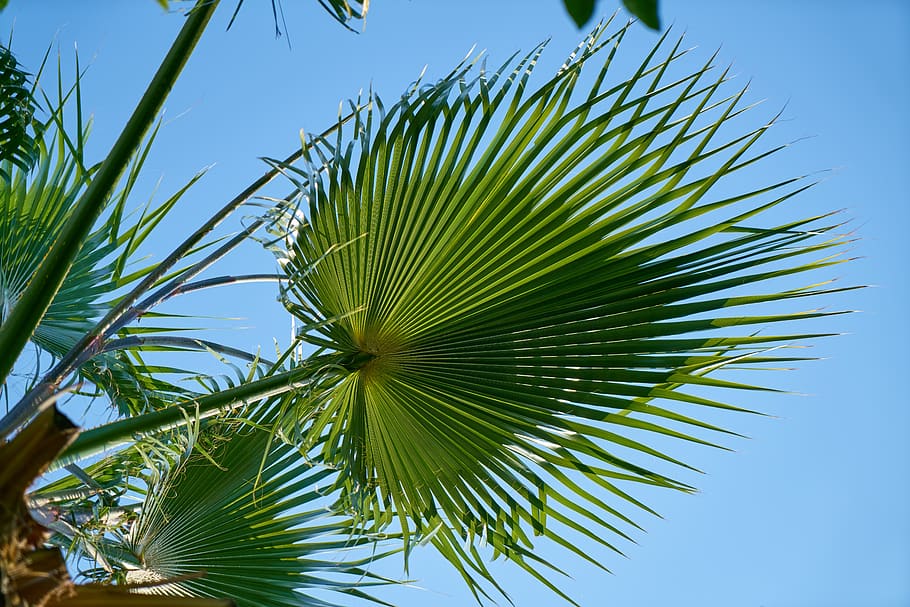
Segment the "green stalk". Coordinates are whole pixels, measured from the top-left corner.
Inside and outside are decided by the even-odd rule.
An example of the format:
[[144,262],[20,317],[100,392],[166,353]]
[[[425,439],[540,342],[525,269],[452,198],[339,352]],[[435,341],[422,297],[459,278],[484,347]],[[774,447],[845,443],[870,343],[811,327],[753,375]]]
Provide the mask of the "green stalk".
[[244,405],[305,387],[317,373],[321,373],[326,367],[326,358],[308,361],[304,366],[263,378],[232,388],[220,391],[159,410],[106,424],[83,432],[75,442],[59,456],[56,462],[57,466],[84,459],[118,446],[132,442],[138,438],[185,426],[191,421],[208,418],[223,412],[236,409]]
[[107,342],[103,348],[102,352],[109,352],[119,350],[149,348],[171,348],[188,351],[204,352],[208,350],[219,354],[236,358],[258,365],[273,366],[273,362],[246,351],[213,341],[189,337],[168,335],[147,336],[137,335],[133,335]]
[[[8,317],[0,328],[0,383],[5,382],[15,362],[47,310],[65,278],[82,244],[104,207],[106,202],[155,118],[191,54],[218,4],[218,0],[198,0],[140,101],[98,172],[78,202],[69,220]],[[0,423],[0,438],[20,426],[36,412],[33,407],[16,407]],[[56,384],[45,393],[51,393]]]
[[196,291],[216,287],[228,285],[244,284],[256,282],[279,282],[287,280],[285,275],[272,273],[268,274],[262,273],[257,274],[235,275],[229,275],[206,279],[184,284],[178,287],[171,293],[170,297],[178,295],[184,295]]
[[218,0],[199,0],[196,4],[125,127],[95,177],[78,202],[71,217],[4,324],[0,328],[0,383],[5,382],[19,354],[25,346],[58,291],[80,248],[128,164],[131,157],[160,110],[163,103],[187,61],[218,4]]

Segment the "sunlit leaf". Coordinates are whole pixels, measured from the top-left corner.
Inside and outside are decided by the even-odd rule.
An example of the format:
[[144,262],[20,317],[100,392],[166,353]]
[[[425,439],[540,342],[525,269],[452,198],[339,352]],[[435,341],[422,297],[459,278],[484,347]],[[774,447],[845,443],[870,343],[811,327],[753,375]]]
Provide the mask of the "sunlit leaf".
[[[320,397],[300,400],[294,420],[305,449],[320,443],[322,456],[345,473],[347,498],[368,517],[395,511],[403,529],[420,529],[469,580],[490,577],[476,548],[486,543],[553,587],[535,554],[532,536],[541,535],[600,566],[604,558],[580,549],[584,537],[618,552],[649,507],[634,495],[644,485],[687,491],[692,488],[676,476],[693,466],[672,456],[673,440],[712,445],[732,433],[715,425],[716,411],[736,411],[734,391],[762,389],[717,375],[725,366],[758,367],[774,360],[768,349],[814,336],[803,329],[763,329],[828,314],[799,304],[834,289],[816,280],[795,283],[800,274],[838,263],[836,224],[819,217],[781,219],[793,195],[811,185],[798,178],[773,180],[750,169],[777,148],[758,145],[773,120],[749,126],[743,89],[731,88],[727,73],[708,63],[687,66],[681,44],[662,40],[631,75],[612,74],[611,61],[626,28],[610,36],[600,25],[551,78],[532,88],[530,77],[542,48],[492,71],[468,62],[432,86],[415,86],[390,108],[375,97],[350,130],[315,144],[302,166],[292,167],[306,201],[305,218],[295,218],[296,239],[280,259],[290,279],[287,307],[312,327],[310,342],[337,356],[338,372]],[[758,181],[754,186],[726,185],[731,174]],[[583,66],[596,70],[582,79]]]

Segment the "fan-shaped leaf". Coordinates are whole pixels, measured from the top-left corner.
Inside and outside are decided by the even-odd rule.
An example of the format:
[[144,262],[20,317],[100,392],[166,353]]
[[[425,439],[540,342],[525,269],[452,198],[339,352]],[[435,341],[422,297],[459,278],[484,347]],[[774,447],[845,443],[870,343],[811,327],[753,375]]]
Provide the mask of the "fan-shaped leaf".
[[177,579],[171,583],[147,587],[145,591],[175,596],[231,597],[242,607],[319,606],[331,604],[305,592],[320,589],[378,602],[369,595],[370,588],[393,582],[369,572],[369,562],[384,555],[380,544],[387,536],[365,533],[350,518],[331,508],[336,488],[333,471],[304,461],[296,449],[278,441],[266,431],[245,428],[209,442],[204,457],[199,451],[171,469],[149,492],[131,532],[124,541],[121,561],[127,564],[125,580],[131,583]]
[[[842,242],[823,217],[773,222],[770,211],[808,186],[796,178],[731,192],[723,182],[775,151],[756,147],[768,124],[740,130],[743,90],[728,88],[727,73],[707,64],[682,72],[680,41],[666,49],[664,39],[629,78],[616,80],[608,69],[625,29],[608,37],[601,25],[553,76],[534,90],[528,80],[542,48],[493,72],[466,63],[432,86],[416,86],[387,111],[376,97],[372,109],[359,115],[352,133],[319,141],[298,173],[310,209],[282,263],[291,280],[287,307],[311,326],[320,318],[336,318],[311,334],[312,343],[337,353],[347,370],[321,401],[304,403],[298,411],[304,447],[324,440],[323,457],[346,471],[348,496],[360,509],[385,504],[401,515],[403,528],[443,529],[434,542],[468,576],[488,577],[473,545],[484,541],[542,579],[530,536],[539,533],[598,564],[599,557],[582,553],[570,534],[580,534],[611,548],[637,525],[628,508],[650,510],[631,494],[636,484],[689,490],[689,486],[667,475],[668,463],[689,467],[665,452],[668,437],[712,445],[716,439],[697,434],[721,429],[699,417],[698,409],[738,409],[704,391],[754,387],[706,375],[731,364],[754,367],[775,359],[763,353],[770,347],[812,337],[806,333],[756,335],[753,328],[824,315],[786,306],[826,292],[826,285],[791,286],[791,276],[837,263],[826,251]],[[590,88],[580,89],[582,68],[603,58]],[[768,314],[757,306],[779,302]]]

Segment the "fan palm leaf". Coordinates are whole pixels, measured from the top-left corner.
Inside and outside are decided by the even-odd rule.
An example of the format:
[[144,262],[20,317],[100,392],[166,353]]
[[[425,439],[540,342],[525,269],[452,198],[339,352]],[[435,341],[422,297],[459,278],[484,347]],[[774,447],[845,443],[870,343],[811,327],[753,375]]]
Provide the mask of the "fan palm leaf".
[[[740,132],[745,89],[730,89],[728,74],[708,62],[689,72],[678,68],[688,54],[664,37],[630,77],[611,85],[613,59],[626,28],[608,37],[603,24],[536,90],[528,80],[543,48],[491,72],[468,61],[433,86],[415,86],[386,111],[378,98],[358,117],[352,133],[316,141],[304,167],[290,167],[309,206],[281,262],[290,279],[286,305],[309,326],[333,318],[307,337],[311,343],[338,356],[340,370],[321,398],[301,399],[295,420],[304,447],[320,444],[323,458],[346,471],[348,497],[357,509],[397,512],[403,528],[435,529],[433,541],[467,576],[489,577],[474,547],[483,540],[549,584],[534,556],[531,534],[541,534],[599,565],[600,558],[582,552],[572,533],[612,548],[637,525],[633,511],[651,509],[631,494],[637,484],[691,490],[665,470],[690,468],[666,451],[673,438],[708,445],[727,432],[713,423],[713,410],[740,410],[717,393],[760,388],[715,376],[725,366],[753,368],[800,358],[768,350],[814,336],[804,332],[757,334],[758,328],[826,315],[786,305],[835,290],[826,284],[794,283],[794,276],[838,263],[836,223],[817,217],[781,220],[777,209],[809,185],[797,177],[734,192],[724,185],[776,150],[756,146],[771,122]],[[582,68],[603,58],[589,89],[580,89]]]
[[10,180],[8,162],[22,170],[28,170],[36,161],[38,153],[38,145],[34,136],[32,118],[38,106],[33,89],[28,82],[28,75],[20,66],[10,50],[0,44],[0,180]]
[[260,429],[221,428],[216,437],[211,425],[204,433],[205,450],[198,446],[190,456],[182,458],[150,488],[136,520],[122,542],[109,542],[104,550],[111,561],[124,564],[126,583],[160,582],[142,591],[172,596],[231,597],[240,606],[274,607],[295,606],[326,606],[334,604],[317,596],[325,590],[378,603],[369,593],[371,588],[393,582],[369,572],[369,563],[385,555],[381,544],[388,536],[367,533],[332,505],[337,494],[336,472],[304,460],[296,449]]

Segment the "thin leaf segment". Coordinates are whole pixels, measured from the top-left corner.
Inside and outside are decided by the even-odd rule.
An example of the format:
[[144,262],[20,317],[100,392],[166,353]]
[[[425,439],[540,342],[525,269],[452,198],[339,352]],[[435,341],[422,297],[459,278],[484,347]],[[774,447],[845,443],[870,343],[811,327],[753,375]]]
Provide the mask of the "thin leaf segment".
[[[756,334],[757,328],[825,313],[787,310],[784,302],[831,291],[826,285],[774,290],[795,275],[838,263],[826,250],[843,243],[823,217],[769,223],[763,214],[808,186],[797,178],[731,194],[722,181],[775,151],[755,146],[769,124],[732,136],[745,90],[730,90],[726,72],[707,64],[680,76],[681,45],[663,40],[629,78],[612,85],[611,63],[625,29],[609,36],[601,25],[550,79],[534,90],[528,81],[543,47],[492,72],[468,61],[433,86],[416,86],[386,111],[378,98],[356,117],[352,132],[307,140],[306,166],[293,167],[310,208],[282,262],[290,280],[286,304],[312,331],[306,339],[344,359],[346,371],[319,397],[300,408],[304,447],[322,440],[322,456],[345,472],[347,497],[356,506],[383,518],[390,509],[400,514],[403,529],[433,530],[432,540],[469,579],[474,573],[489,578],[474,546],[482,539],[542,579],[528,534],[542,534],[586,558],[566,530],[608,546],[636,525],[621,505],[650,510],[626,491],[636,483],[688,491],[689,486],[658,471],[680,462],[662,450],[668,437],[712,445],[698,433],[723,430],[686,412],[738,407],[704,395],[704,388],[755,389],[709,373],[728,365],[755,367],[787,358],[766,354],[769,348],[814,336],[807,334]],[[582,88],[581,68],[600,60],[591,88]],[[778,301],[773,314],[759,313],[754,306]]]

